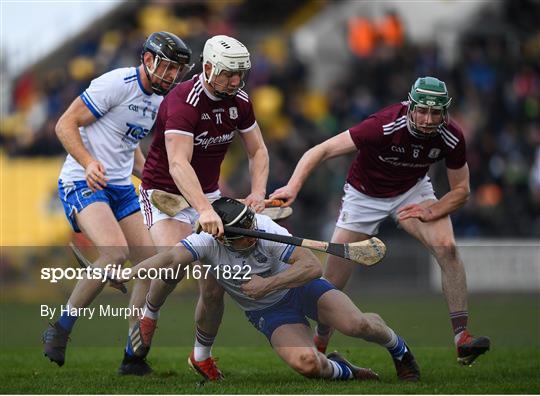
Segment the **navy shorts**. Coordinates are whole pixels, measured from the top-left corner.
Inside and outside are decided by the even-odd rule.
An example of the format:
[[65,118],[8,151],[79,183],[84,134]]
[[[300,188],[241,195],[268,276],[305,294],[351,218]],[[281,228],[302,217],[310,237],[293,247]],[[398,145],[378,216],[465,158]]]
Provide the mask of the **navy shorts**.
[[245,313],[251,324],[264,334],[270,342],[273,332],[280,326],[286,324],[292,324],[301,323],[310,326],[306,317],[318,321],[317,306],[318,301],[321,296],[328,291],[336,289],[334,285],[322,278],[318,278],[313,280],[302,286],[296,288],[290,289],[286,295],[278,302],[267,308],[254,311],[246,311]]
[[59,197],[63,205],[66,216],[71,226],[75,232],[81,232],[76,222],[75,215],[89,205],[95,202],[104,202],[108,204],[113,212],[117,221],[118,221],[140,210],[137,194],[133,185],[108,185],[102,190],[97,190],[94,192],[88,187],[85,180],[70,182],[59,180],[58,185],[58,191]]

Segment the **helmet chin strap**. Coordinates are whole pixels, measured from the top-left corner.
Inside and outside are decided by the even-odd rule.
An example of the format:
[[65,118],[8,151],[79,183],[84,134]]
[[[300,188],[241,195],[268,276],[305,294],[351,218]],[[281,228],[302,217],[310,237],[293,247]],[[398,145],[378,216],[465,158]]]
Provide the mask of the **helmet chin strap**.
[[160,83],[154,83],[152,79],[153,76],[155,76],[155,72],[158,66],[160,61],[159,56],[152,54],[154,60],[152,69],[151,69],[147,66],[146,62],[143,61],[143,67],[146,75],[151,86],[152,90],[155,94],[162,95],[166,93],[164,89],[161,87]]

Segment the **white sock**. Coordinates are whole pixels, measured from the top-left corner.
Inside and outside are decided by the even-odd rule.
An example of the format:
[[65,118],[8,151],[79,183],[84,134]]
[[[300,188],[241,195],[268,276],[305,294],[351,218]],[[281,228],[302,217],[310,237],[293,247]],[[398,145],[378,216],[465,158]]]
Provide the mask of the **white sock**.
[[336,379],[341,377],[342,371],[340,367],[335,361],[328,359],[328,361],[332,367],[332,374],[330,378],[332,379]]
[[342,380],[349,380],[354,378],[354,375],[349,367],[343,363],[339,363],[330,359],[328,359],[333,369],[331,379]]
[[149,304],[145,304],[143,317],[147,317],[151,319],[156,320],[159,318],[159,310],[155,311],[151,310],[148,305]]
[[200,343],[196,340],[195,339],[194,350],[194,357],[195,361],[203,361],[211,357],[211,354],[212,346],[206,346]]
[[143,317],[147,317],[151,319],[156,320],[159,318],[159,311],[162,305],[158,306],[157,306],[153,304],[149,301],[149,293],[148,293],[145,298],[145,303]]
[[395,332],[390,328],[389,329],[391,336],[390,341],[384,344],[381,345],[385,347],[386,348],[392,348],[396,347],[398,342],[398,338]]

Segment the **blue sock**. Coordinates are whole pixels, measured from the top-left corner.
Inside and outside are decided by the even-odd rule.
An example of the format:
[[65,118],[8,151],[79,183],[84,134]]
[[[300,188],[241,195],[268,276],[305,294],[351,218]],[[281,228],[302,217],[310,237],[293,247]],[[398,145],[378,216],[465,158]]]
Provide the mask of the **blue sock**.
[[331,378],[337,380],[348,380],[353,378],[353,374],[351,370],[346,364],[330,359],[328,359],[333,368],[333,373]]
[[71,332],[74,325],[78,318],[77,316],[73,316],[68,313],[68,312],[64,311],[57,322],[62,328],[69,332]]
[[405,344],[405,342],[401,337],[396,335],[395,340],[391,340],[391,345],[385,345],[392,356],[392,357],[397,359],[400,360],[402,359],[404,355],[408,350]]

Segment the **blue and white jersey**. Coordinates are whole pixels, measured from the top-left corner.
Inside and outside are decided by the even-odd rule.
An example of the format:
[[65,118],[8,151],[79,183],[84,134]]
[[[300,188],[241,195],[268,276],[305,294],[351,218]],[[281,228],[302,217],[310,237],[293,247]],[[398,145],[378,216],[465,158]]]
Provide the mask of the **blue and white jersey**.
[[[93,80],[90,86],[79,96],[96,118],[95,122],[80,129],[82,140],[89,153],[104,165],[109,184],[126,185],[131,184],[131,177],[134,161],[134,152],[140,142],[150,131],[156,118],[158,109],[163,97],[144,90],[137,67],[115,69]],[[76,181],[85,179],[84,169],[72,156],[68,154],[60,175],[62,181]]]
[[[230,251],[214,239],[212,235],[203,232],[199,234],[192,234],[181,241],[184,246],[190,250],[196,260],[202,262],[202,277],[208,270],[225,290],[239,305],[245,311],[259,310],[271,306],[283,298],[289,289],[274,291],[261,298],[256,300],[244,294],[241,289],[241,285],[249,280],[252,275],[258,275],[262,277],[269,277],[281,272],[290,267],[287,263],[296,246],[259,239],[255,250],[248,255]],[[268,216],[256,214],[258,230],[266,232],[284,235],[291,235],[288,231],[271,220]]]

